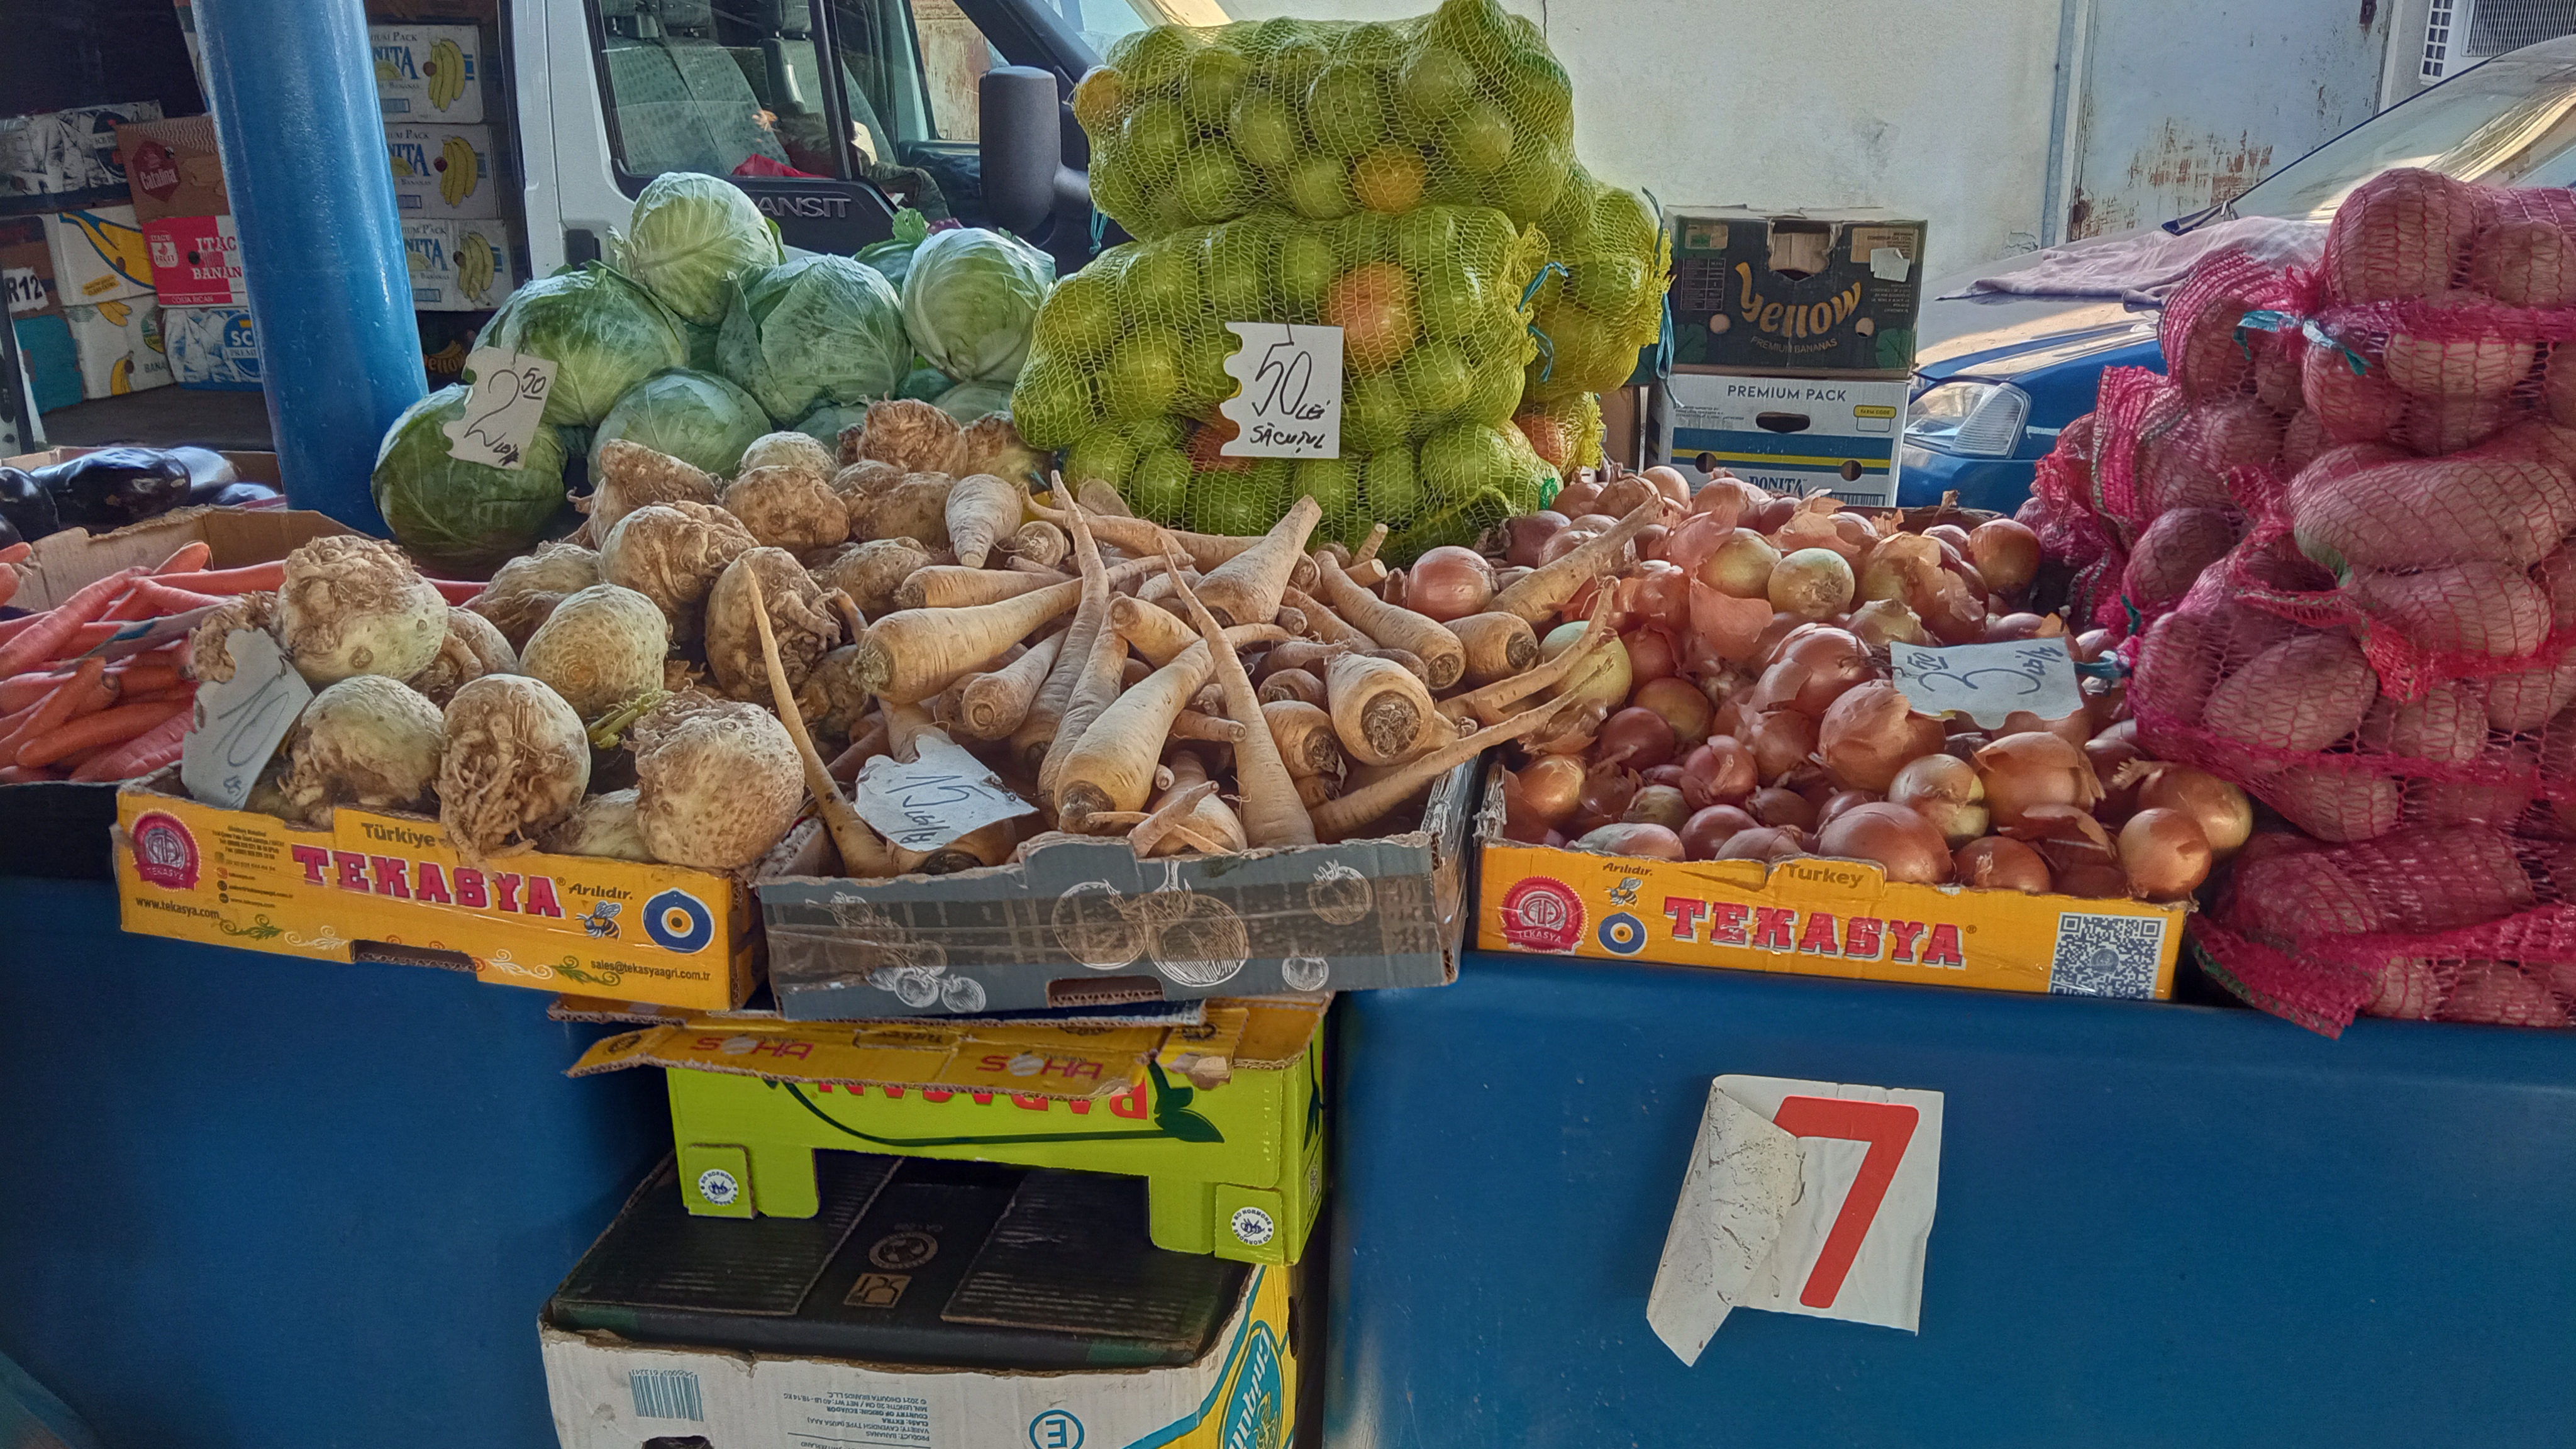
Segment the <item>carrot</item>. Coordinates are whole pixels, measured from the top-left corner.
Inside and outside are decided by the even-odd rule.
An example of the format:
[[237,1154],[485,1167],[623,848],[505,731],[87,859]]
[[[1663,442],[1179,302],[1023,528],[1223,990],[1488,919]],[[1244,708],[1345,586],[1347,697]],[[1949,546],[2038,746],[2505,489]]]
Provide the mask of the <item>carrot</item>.
[[0,604],[6,604],[13,598],[19,586],[19,576],[14,568],[0,567]]
[[129,741],[189,710],[188,701],[180,700],[121,705],[75,719],[41,735],[32,735],[18,748],[17,763],[30,767],[47,765],[87,747]]
[[282,560],[230,569],[156,575],[159,582],[171,587],[218,595],[275,590],[283,584],[284,564]]
[[132,587],[104,617],[116,620],[139,620],[181,613],[229,601],[227,597],[216,597],[173,588],[148,577],[136,580]]
[[183,709],[134,739],[95,755],[75,770],[73,779],[91,781],[136,778],[175,762],[182,750],[192,714]]
[[32,557],[33,547],[29,542],[22,541],[0,549],[0,564],[14,564],[23,562]]
[[1321,517],[1321,507],[1311,496],[1300,495],[1284,517],[1254,546],[1208,572],[1196,591],[1221,624],[1268,622],[1277,613],[1294,564],[1302,557],[1305,541]]
[[119,698],[118,703],[151,703],[193,699],[197,686],[191,683],[162,688],[124,693]]
[[[1316,843],[1314,827],[1268,729],[1247,729],[1246,738],[1234,748],[1236,779],[1246,840],[1253,846],[1304,845]],[[1219,682],[1224,687],[1228,715],[1248,726],[1263,717],[1251,684],[1234,649],[1197,595],[1185,583],[1176,585],[1209,648]],[[1167,554],[1173,574],[1178,574],[1178,558]]]
[[211,555],[211,545],[201,539],[183,544],[151,572],[155,575],[165,575],[203,570]]
[[1321,566],[1318,586],[1324,601],[1344,618],[1384,647],[1403,650],[1419,657],[1426,667],[1428,686],[1435,691],[1448,689],[1462,677],[1466,663],[1464,645],[1444,627],[1424,615],[1386,603],[1363,590],[1337,566],[1328,562]]
[[1487,611],[1514,614],[1534,626],[1547,620],[1594,578],[1618,573],[1629,542],[1646,526],[1661,521],[1661,501],[1651,500],[1638,506],[1611,528],[1499,591],[1487,604]]
[[775,705],[796,746],[808,785],[848,872],[876,877],[894,874],[892,850],[866,824],[840,792],[807,732],[782,660],[756,573],[749,576],[750,595],[764,662]]
[[[1088,834],[1086,819],[1095,813],[1132,811],[1141,809],[1152,793],[1152,768],[1171,735],[1174,721],[1211,676],[1216,666],[1204,639],[1097,712],[1084,731],[1055,756],[1054,793],[1061,829]],[[1224,635],[1228,643],[1256,644],[1284,637],[1274,625],[1229,628]]]
[[1026,504],[1026,491],[1018,485],[990,474],[975,474],[958,480],[951,488],[943,507],[952,550],[963,567],[980,569],[993,550],[1017,528]]
[[105,681],[105,660],[92,659],[83,662],[70,679],[55,689],[43,702],[21,732],[23,741],[33,741],[77,717],[105,709],[115,698],[115,688]]
[[0,767],[0,784],[27,784],[63,778],[53,769],[33,769],[12,765]]
[[157,658],[151,652],[111,663],[108,668],[116,680],[120,691],[126,694],[176,686],[185,681],[176,663]]
[[0,677],[10,676],[55,656],[82,627],[98,617],[142,571],[130,567],[83,586],[56,608],[38,617],[39,622],[17,633],[0,647]]
[[1059,632],[1039,641],[1004,669],[971,676],[960,682],[958,706],[959,727],[975,737],[989,740],[1007,737],[1018,729],[1058,658],[1066,634]]
[[1423,787],[1498,743],[1525,738],[1544,728],[1561,708],[1552,704],[1529,710],[1416,758],[1372,782],[1331,799],[1313,811],[1313,826],[1318,837],[1338,840],[1386,815]]
[[48,691],[45,697],[0,719],[0,765],[14,761],[18,748],[31,734],[27,727],[50,700],[54,691]]

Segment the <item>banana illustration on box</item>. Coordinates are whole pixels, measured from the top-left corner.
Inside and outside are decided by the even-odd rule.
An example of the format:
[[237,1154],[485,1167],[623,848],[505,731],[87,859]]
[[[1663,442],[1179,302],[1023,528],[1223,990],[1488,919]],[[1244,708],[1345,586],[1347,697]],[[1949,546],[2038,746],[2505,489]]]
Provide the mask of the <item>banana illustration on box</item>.
[[129,357],[116,360],[111,367],[109,389],[110,395],[124,395],[132,392],[132,361]]
[[61,221],[78,229],[100,257],[118,276],[135,285],[150,287],[154,282],[147,244],[139,227],[117,224],[85,210],[60,213]]
[[111,300],[96,304],[100,316],[110,324],[120,328],[126,326],[131,317],[131,308],[127,302],[120,300]]
[[430,62],[425,68],[430,79],[429,98],[433,107],[441,113],[447,110],[464,94],[465,64],[461,51],[452,40],[441,39],[432,46]]
[[389,151],[392,173],[397,179],[409,177],[414,174],[410,162],[400,149]]
[[468,232],[458,241],[453,258],[456,269],[460,294],[477,303],[486,302],[497,272],[495,251],[489,239],[479,232]]
[[438,185],[442,196],[451,209],[460,206],[475,190],[479,181],[477,158],[471,144],[464,137],[451,135],[444,142],[440,159],[442,169]]

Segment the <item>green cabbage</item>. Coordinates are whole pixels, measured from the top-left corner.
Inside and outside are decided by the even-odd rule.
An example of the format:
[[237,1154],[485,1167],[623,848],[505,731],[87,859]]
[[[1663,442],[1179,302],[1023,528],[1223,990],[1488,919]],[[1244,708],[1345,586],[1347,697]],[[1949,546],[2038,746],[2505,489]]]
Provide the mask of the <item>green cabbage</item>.
[[745,387],[776,420],[792,419],[822,400],[849,403],[885,396],[897,386],[912,355],[897,294],[875,270],[846,257],[809,254],[746,278],[732,292],[717,351],[724,374]]
[[457,384],[437,391],[405,410],[385,433],[371,477],[372,497],[396,540],[424,562],[461,571],[487,569],[524,550],[542,536],[565,505],[564,446],[554,426],[538,425],[520,469],[501,469],[455,459],[444,425],[462,418],[469,388]]
[[914,344],[931,365],[959,381],[1013,381],[1028,351],[1033,322],[1054,281],[1054,263],[1046,254],[1006,234],[972,227],[932,233],[916,250],[903,289],[904,319]]
[[726,283],[785,260],[775,225],[763,216],[745,193],[721,177],[689,172],[666,172],[652,180],[635,204],[628,232],[610,234],[615,262],[686,320],[707,326],[720,322],[726,308]]
[[739,470],[741,456],[751,443],[772,429],[770,419],[755,399],[721,376],[675,368],[642,381],[622,395],[595,431],[589,455],[591,474],[598,477],[599,450],[610,440],[622,437],[684,461],[712,475],[730,476]]
[[962,424],[971,423],[991,413],[1008,413],[1013,387],[1007,382],[963,382],[934,399],[935,404]]
[[927,219],[916,208],[904,207],[897,210],[893,219],[891,239],[861,247],[855,255],[857,260],[877,270],[899,293],[909,270],[913,254],[928,234]]
[[793,429],[818,439],[837,456],[840,433],[849,426],[864,426],[867,408],[865,404],[846,404],[826,403],[813,409],[794,423]]
[[594,263],[524,284],[487,321],[476,343],[545,358],[557,364],[557,373],[543,413],[545,423],[557,426],[584,426],[597,423],[628,387],[660,370],[686,363],[690,351],[680,321],[644,288],[606,265]]
[[905,376],[897,391],[897,396],[908,399],[933,402],[958,384],[936,368],[920,367],[912,370]]

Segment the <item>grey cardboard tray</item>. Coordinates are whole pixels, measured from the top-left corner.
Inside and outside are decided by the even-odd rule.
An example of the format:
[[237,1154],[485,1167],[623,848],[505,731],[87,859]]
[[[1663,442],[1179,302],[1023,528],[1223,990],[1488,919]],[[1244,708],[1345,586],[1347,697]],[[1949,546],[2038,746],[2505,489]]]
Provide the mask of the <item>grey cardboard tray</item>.
[[863,881],[819,875],[835,858],[818,825],[806,821],[764,864],[754,881],[768,938],[772,991],[787,1020],[838,1020],[1036,1009],[1169,999],[1442,985],[1454,980],[1465,926],[1464,877],[1478,765],[1472,760],[1433,785],[1419,829],[1395,836],[1224,856],[1138,860],[1123,839],[1067,840],[1035,850],[1026,862],[947,875]]

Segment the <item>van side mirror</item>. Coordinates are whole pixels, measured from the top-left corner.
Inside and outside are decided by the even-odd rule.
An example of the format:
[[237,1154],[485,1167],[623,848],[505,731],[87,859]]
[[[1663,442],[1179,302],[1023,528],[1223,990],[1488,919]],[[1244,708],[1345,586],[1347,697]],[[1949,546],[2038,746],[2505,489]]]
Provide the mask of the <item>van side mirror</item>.
[[1061,104],[1054,75],[1032,67],[998,67],[982,75],[979,86],[979,145],[984,201],[993,223],[1025,238],[1045,237],[1050,221],[1059,216],[1087,217],[1091,205],[1087,174],[1064,166]]

